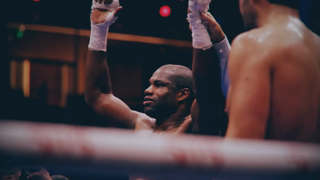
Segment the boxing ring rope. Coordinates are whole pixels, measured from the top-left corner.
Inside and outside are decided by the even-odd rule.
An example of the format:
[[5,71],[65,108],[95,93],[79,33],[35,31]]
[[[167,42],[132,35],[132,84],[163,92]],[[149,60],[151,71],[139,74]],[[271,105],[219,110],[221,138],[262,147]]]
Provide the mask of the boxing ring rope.
[[286,143],[267,141],[228,140],[219,138],[201,136],[179,135],[158,135],[121,130],[49,124],[20,122],[2,121],[0,125],[0,160],[1,166],[14,165],[19,165],[26,162],[45,167],[65,175],[75,173],[81,177],[90,176],[105,177],[109,175],[134,175],[162,179],[211,179],[215,178],[224,179],[285,179],[293,179],[318,178],[320,171],[320,146],[310,144]]

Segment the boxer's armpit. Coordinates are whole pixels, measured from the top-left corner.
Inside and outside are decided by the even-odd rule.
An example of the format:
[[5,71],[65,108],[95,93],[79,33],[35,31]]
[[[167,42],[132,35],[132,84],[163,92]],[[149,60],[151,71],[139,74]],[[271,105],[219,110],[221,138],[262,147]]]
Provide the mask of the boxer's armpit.
[[[242,39],[239,41],[234,42],[230,56],[229,63],[229,67],[232,89],[229,93],[228,107],[229,113],[229,124],[227,132],[227,138],[243,138],[264,139],[266,131],[268,117],[269,117],[271,85],[270,84],[271,79],[270,75],[271,71],[267,60],[262,57],[258,52],[257,45],[253,42],[247,41],[247,39]],[[256,52],[252,52],[251,49],[256,49]]]

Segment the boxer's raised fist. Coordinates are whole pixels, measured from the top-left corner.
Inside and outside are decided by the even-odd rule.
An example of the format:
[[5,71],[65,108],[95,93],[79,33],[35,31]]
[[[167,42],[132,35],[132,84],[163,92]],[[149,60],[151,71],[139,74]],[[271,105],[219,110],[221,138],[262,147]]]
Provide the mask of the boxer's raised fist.
[[205,12],[207,12],[209,9],[209,5],[211,2],[211,0],[189,0],[189,10],[194,13]]
[[109,24],[106,26],[109,26],[114,23],[117,18],[119,15],[122,9],[122,7],[118,7],[115,11],[111,11],[105,10],[94,9],[91,14],[91,19],[92,23],[96,24],[100,24],[104,23]]
[[120,5],[119,0],[93,0],[92,5],[92,10],[97,9],[104,10],[115,11]]
[[208,29],[209,33],[212,43],[216,44],[217,43],[218,43],[225,39],[225,35],[220,25],[216,20],[211,14],[210,12],[204,12],[202,13],[201,14],[201,18],[202,20],[206,25]]
[[119,0],[93,0],[92,8],[91,21],[92,23],[97,24],[104,24],[108,27],[115,22],[121,11],[122,7],[119,6]]
[[109,5],[114,1],[112,0],[95,0],[96,2],[103,3]]

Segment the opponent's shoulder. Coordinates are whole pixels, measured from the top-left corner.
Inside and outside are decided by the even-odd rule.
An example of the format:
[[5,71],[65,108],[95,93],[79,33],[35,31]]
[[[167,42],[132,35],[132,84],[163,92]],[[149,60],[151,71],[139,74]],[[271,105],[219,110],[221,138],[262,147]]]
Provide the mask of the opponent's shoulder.
[[283,32],[279,33],[282,30],[277,27],[264,27],[266,28],[261,28],[244,33],[240,35],[233,41],[232,46],[232,50],[231,54],[237,58],[245,59],[248,61],[251,59],[255,61],[261,60],[265,62],[283,56],[290,56],[296,53],[301,53],[305,48],[305,46],[302,39],[297,38],[299,37],[292,38],[287,34]]
[[267,69],[271,68],[270,54],[269,51],[272,51],[268,46],[266,39],[268,39],[269,34],[263,36],[259,30],[254,30],[247,32],[240,35],[233,41],[229,61],[229,71],[231,80],[237,77],[241,71],[242,73],[251,71],[253,69]]
[[232,43],[232,52],[238,56],[240,55],[243,56],[251,56],[255,54],[260,54],[260,50],[266,49],[265,48],[267,44],[267,39],[270,39],[271,34],[266,32],[263,32],[265,31],[260,29],[256,29],[241,34],[236,37]]
[[265,39],[267,39],[269,35],[263,35],[260,30],[251,30],[251,31],[244,33],[243,33],[236,37],[232,43],[232,49],[230,55],[230,63],[236,63],[236,64],[249,62],[252,61],[259,62],[265,59],[266,58],[265,53],[267,49],[267,43]]
[[237,36],[233,41],[231,45],[232,49],[233,52],[237,52],[240,51],[244,53],[250,50],[249,49],[249,48],[254,46],[254,38],[253,40],[252,35],[250,32],[246,32]]

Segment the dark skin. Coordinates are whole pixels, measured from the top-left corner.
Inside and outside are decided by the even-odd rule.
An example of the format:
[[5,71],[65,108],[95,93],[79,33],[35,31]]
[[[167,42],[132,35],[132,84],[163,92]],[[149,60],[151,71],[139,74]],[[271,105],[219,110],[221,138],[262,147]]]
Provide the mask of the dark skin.
[[225,100],[220,86],[216,85],[220,82],[220,69],[219,64],[217,58],[211,49],[205,51],[198,49],[194,49],[193,62],[193,66],[192,68],[195,85],[196,93],[196,100],[192,107],[192,116],[193,122],[197,122],[194,125],[194,130],[197,132],[201,132],[201,134],[210,135],[219,135],[222,127],[226,126],[224,121],[220,121],[223,119],[224,104]]
[[[146,97],[149,98],[149,102],[145,102],[145,106],[147,113],[152,104],[157,105],[162,103],[163,98],[166,98],[165,102],[170,102],[168,106],[169,114],[163,113],[163,117],[157,116],[157,125],[154,130],[157,132],[167,132],[177,134],[186,132],[190,127],[193,122],[195,132],[202,134],[208,134],[219,135],[221,122],[215,122],[214,119],[220,120],[221,109],[219,105],[221,92],[219,66],[216,61],[216,56],[210,51],[194,50],[194,72],[197,92],[204,93],[197,96],[199,103],[195,101],[192,109],[193,121],[191,120],[190,109],[185,102],[190,94],[190,89],[182,89],[178,91],[173,91],[168,77],[171,73],[161,72],[155,72],[150,81],[151,86],[146,91]],[[93,108],[97,113],[109,120],[113,120],[117,127],[122,127],[139,130],[154,129],[154,123],[148,115],[133,111],[122,101],[113,95],[108,66],[105,52],[88,50],[87,59],[86,100]],[[92,13],[91,20],[95,23],[103,23],[105,18],[108,13],[114,13],[116,17],[120,12],[122,8],[120,6],[115,12],[105,11],[96,9]],[[215,73],[210,73],[210,67],[216,69]],[[206,68],[205,71],[202,72],[201,68]],[[206,81],[202,81],[203,77]],[[209,88],[212,90],[205,90]]]
[[[160,71],[156,72],[150,79],[150,85],[145,91],[145,95],[144,102],[145,112],[148,112],[153,113],[157,107],[161,108],[165,105],[168,112],[165,114],[163,114],[164,117],[169,115],[176,109],[175,104],[176,94],[173,89],[172,86],[173,86],[172,82],[168,80],[165,73],[160,70]],[[173,107],[166,107],[169,101],[172,106]],[[159,119],[158,117],[158,121],[159,123]],[[159,116],[161,115],[156,115]]]
[[187,87],[179,90],[174,89],[174,83],[169,80],[170,76],[176,73],[171,69],[175,67],[169,67],[165,66],[158,69],[153,75],[150,79],[150,85],[145,91],[145,95],[144,102],[145,112],[149,115],[157,119],[156,127],[155,131],[172,131],[180,126],[185,120],[190,119],[190,106],[186,102],[190,95],[190,91]]
[[[212,49],[205,50],[199,49],[193,49],[193,64],[192,69],[196,92],[196,100],[193,104],[192,109],[192,118],[195,123],[194,126],[194,130],[197,132],[201,132],[201,134],[212,135],[218,135],[225,134],[227,123],[227,118],[224,112],[225,103],[225,99],[223,94],[221,90],[220,81],[220,73],[219,60],[215,53]],[[208,31],[212,42],[214,44],[221,42],[226,37],[219,24],[212,16],[211,14],[205,13],[201,13],[202,20],[206,22],[208,27]]]

